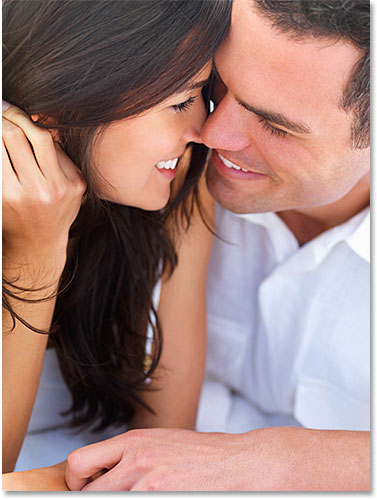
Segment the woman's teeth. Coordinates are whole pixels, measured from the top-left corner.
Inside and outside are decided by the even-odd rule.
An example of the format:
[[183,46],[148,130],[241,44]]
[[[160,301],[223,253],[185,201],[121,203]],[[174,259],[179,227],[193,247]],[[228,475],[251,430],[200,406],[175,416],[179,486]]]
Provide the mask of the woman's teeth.
[[171,160],[165,161],[161,161],[156,164],[157,168],[162,169],[170,169],[174,170],[177,164],[179,158],[176,158]]
[[231,168],[239,171],[240,170],[245,171],[243,172],[248,172],[248,170],[240,167],[228,160],[218,153],[218,155],[224,164],[229,168]]

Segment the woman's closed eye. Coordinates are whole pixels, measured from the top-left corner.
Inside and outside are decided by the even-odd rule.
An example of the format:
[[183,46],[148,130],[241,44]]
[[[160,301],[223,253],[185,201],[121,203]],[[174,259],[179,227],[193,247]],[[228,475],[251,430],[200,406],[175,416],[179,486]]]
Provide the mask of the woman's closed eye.
[[199,96],[190,96],[188,99],[178,104],[172,106],[172,107],[176,113],[179,113],[183,111],[186,111],[191,108],[191,107],[197,98]]

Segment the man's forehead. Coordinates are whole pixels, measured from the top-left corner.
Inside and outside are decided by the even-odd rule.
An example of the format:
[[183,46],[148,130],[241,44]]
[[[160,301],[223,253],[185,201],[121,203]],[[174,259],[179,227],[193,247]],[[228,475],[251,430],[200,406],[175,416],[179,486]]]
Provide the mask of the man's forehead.
[[271,99],[284,109],[284,104],[293,105],[297,108],[304,107],[312,101],[315,106],[320,102],[330,106],[340,108],[344,88],[352,71],[360,56],[360,52],[350,43],[340,40],[335,41],[322,37],[297,40],[273,28],[270,21],[258,13],[252,0],[235,0],[231,26],[227,37],[215,58],[218,70],[229,90],[246,102],[255,96],[265,107],[266,101]]

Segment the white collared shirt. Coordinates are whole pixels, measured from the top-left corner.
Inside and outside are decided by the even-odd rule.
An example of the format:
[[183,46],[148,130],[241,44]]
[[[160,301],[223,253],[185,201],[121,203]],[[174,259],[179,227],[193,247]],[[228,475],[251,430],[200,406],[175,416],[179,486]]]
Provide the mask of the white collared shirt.
[[207,377],[201,398],[197,429],[206,431],[239,432],[272,425],[298,425],[320,429],[368,430],[370,425],[370,265],[369,260],[370,238],[370,208],[364,210],[345,223],[325,232],[301,247],[284,222],[275,213],[236,215],[216,205],[216,233],[226,241],[215,239],[208,278],[208,344]]

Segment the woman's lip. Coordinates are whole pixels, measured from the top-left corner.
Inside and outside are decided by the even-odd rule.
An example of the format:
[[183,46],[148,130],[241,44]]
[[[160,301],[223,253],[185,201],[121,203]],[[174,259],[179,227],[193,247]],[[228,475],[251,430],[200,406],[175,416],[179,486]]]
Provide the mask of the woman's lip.
[[156,166],[155,165],[156,170],[169,180],[173,180],[175,177],[177,169],[177,167],[176,167],[173,169],[160,169]]
[[252,180],[261,179],[266,177],[267,175],[247,170],[249,171],[246,172],[242,170],[237,170],[226,166],[220,157],[218,152],[213,149],[212,154],[213,163],[216,168],[222,175],[237,179]]

